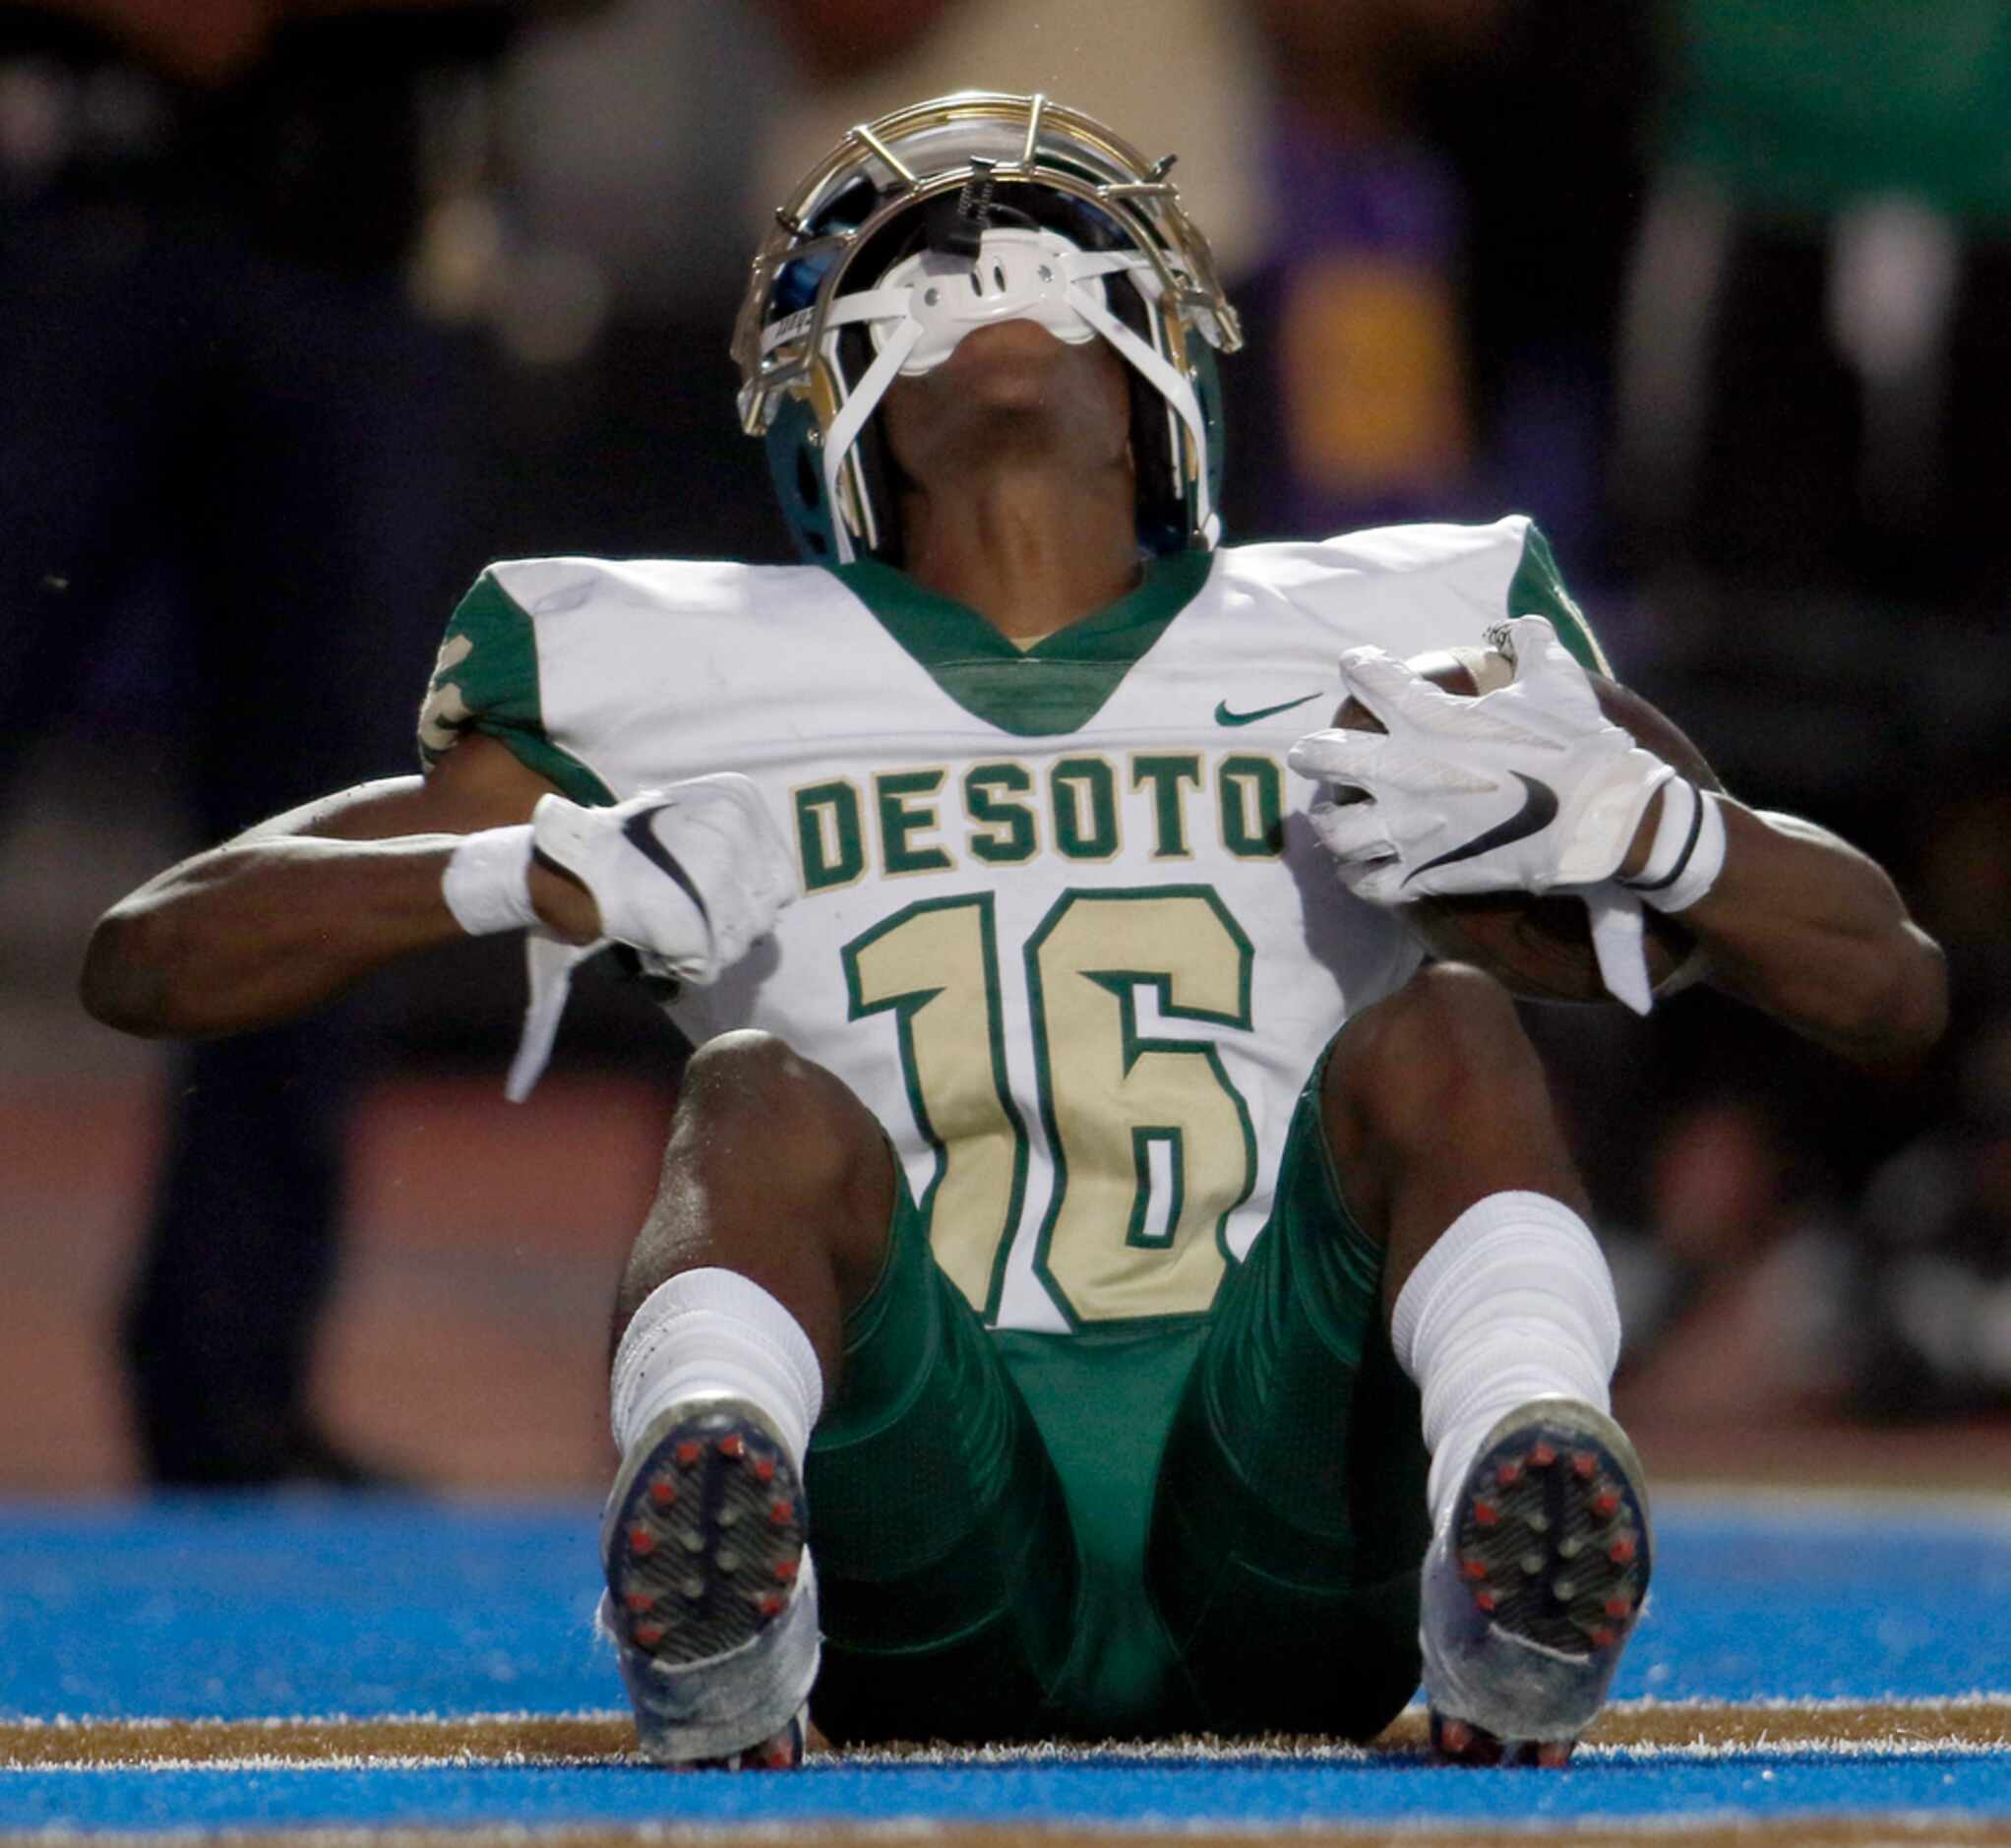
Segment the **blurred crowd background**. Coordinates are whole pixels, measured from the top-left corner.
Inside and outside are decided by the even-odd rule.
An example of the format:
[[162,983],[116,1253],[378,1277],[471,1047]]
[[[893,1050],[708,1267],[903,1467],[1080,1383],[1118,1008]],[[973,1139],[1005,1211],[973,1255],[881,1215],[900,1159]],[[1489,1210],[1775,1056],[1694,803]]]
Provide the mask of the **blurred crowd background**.
[[1318,534],[1385,521],[1535,515],[1624,677],[1685,724],[1736,794],[1823,820],[1882,859],[1952,960],[1955,1027],[1932,1069],[1905,1083],[1855,1074],[1706,994],[1638,1023],[1613,1010],[1532,1010],[1610,1236],[1629,1320],[1625,1402],[1667,1432],[1863,1430],[1940,1420],[2005,1448],[2011,1388],[2011,9],[2000,0],[42,0],[0,6],[0,1488],[372,1477],[513,1484],[594,1477],[603,1311],[674,1093],[676,1046],[645,1001],[606,980],[570,1020],[555,1080],[518,1116],[495,1097],[521,996],[515,956],[492,943],[398,973],[325,1021],[193,1053],[135,1046],[86,1021],[71,997],[83,937],[96,911],[170,858],[326,788],[408,768],[411,718],[448,610],[486,559],[542,552],[787,558],[758,447],[739,434],[725,339],[752,243],[796,175],[853,121],[956,87],[1048,91],[1163,154],[1216,247],[1250,339],[1227,369],[1231,539]]

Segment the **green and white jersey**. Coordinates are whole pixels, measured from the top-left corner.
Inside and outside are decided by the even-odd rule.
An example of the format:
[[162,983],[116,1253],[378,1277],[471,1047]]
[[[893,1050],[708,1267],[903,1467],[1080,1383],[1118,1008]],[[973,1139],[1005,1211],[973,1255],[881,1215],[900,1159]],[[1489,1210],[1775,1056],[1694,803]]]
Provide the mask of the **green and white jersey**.
[[607,802],[700,773],[734,769],[757,783],[799,854],[804,894],[741,965],[669,1009],[695,1043],[737,1026],[770,1030],[843,1078],[880,1118],[904,1164],[943,1267],[994,1326],[1045,1330],[1201,1313],[1264,1222],[1296,1095],[1341,1021],[1407,979],[1421,953],[1399,922],[1346,894],[1303,815],[1315,791],[1283,766],[1291,742],[1328,723],[1342,695],[1337,656],[1363,643],[1400,653],[1476,643],[1509,614],[1547,613],[1583,660],[1604,665],[1534,526],[1518,516],[1488,526],[1407,525],[1313,543],[1238,547],[1159,561],[1122,602],[1022,650],[974,613],[872,562],[835,569],[557,558],[502,563],[485,572],[454,617],[420,722],[429,761],[471,727],[494,736],[577,801]]

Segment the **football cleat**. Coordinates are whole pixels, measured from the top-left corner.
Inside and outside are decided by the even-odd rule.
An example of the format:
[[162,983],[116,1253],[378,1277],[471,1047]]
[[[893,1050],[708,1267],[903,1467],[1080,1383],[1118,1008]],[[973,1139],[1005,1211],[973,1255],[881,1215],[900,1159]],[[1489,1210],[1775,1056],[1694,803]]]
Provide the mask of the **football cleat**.
[[1647,1595],[1653,1548],[1644,1471],[1626,1436],[1611,1418],[1581,1401],[1558,1397],[1532,1399],[1497,1422],[1483,1442],[1428,1552],[1422,1580],[1420,1635],[1433,1753],[1454,1763],[1561,1765],[1601,1706]]
[[755,1407],[736,1399],[708,1398],[675,1403],[653,1420],[623,1461],[603,1515],[601,1546],[608,1590],[600,1606],[600,1626],[613,1640],[637,1721],[639,1751],[653,1762],[685,1768],[789,1768],[802,1761],[808,1699],[820,1660],[817,1597],[800,1480],[774,1431]]

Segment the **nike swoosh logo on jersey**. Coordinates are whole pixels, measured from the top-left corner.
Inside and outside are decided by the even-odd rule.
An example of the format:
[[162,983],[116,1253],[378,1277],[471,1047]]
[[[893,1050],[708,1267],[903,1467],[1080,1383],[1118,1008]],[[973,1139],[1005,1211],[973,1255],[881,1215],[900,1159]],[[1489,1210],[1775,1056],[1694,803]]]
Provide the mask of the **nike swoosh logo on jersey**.
[[1557,796],[1547,784],[1516,771],[1515,775],[1526,791],[1524,803],[1516,814],[1466,842],[1414,870],[1405,880],[1406,885],[1424,873],[1437,867],[1471,858],[1540,832],[1557,816],[1559,805]]
[[1232,712],[1225,702],[1219,702],[1214,711],[1215,722],[1224,726],[1243,726],[1307,704],[1319,696],[1315,692],[1295,700],[1242,713]]
[[686,872],[654,832],[651,824],[654,818],[675,805],[666,803],[632,815],[625,820],[623,831],[625,837],[653,865],[670,877],[691,899],[709,932],[709,915],[704,901]]

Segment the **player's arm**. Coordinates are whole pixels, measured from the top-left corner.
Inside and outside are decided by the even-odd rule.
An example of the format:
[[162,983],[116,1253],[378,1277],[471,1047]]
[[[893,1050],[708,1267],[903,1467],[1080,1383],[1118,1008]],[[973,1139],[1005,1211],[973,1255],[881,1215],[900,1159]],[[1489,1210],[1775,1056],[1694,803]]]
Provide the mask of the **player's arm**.
[[1704,794],[1605,717],[1587,678],[1543,617],[1523,617],[1505,626],[1503,645],[1515,662],[1512,683],[1476,699],[1453,698],[1378,648],[1353,649],[1341,662],[1351,695],[1374,713],[1383,731],[1332,728],[1300,740],[1289,759],[1297,770],[1366,791],[1368,803],[1315,803],[1310,817],[1355,894],[1376,904],[1493,892],[1595,891],[1613,881],[1690,929],[1704,947],[1711,981],[1821,1043],[1870,1066],[1903,1067],[1926,1051],[1945,1024],[1945,983],[1938,950],[1910,919],[1889,878],[1869,859],[1810,823],[1757,814],[1724,796]]
[[650,969],[701,986],[738,960],[798,893],[794,858],[754,783],[734,772],[689,778],[602,807],[570,802],[503,747],[475,733],[445,751],[425,777],[371,784],[285,815],[167,871],[111,909],[92,935],[82,983],[86,1007],[105,1022],[148,1036],[207,1037],[269,1026],[301,1015],[391,960],[457,938],[536,927],[575,945],[609,940],[635,948]]
[[[1944,960],[1932,939],[1913,922],[1892,881],[1874,861],[1813,823],[1784,815],[1755,813],[1726,796],[1708,798],[1725,825],[1723,865],[1702,895],[1674,914],[1704,946],[1710,983],[1759,1008],[1819,1042],[1867,1066],[1905,1067],[1937,1041],[1947,1021],[1947,993]],[[1664,795],[1659,792],[1619,872],[1622,879],[1638,877],[1663,827]],[[1673,808],[1690,798],[1686,789],[1670,799]]]
[[[526,823],[551,785],[492,739],[471,734],[425,774],[368,783],[282,814],[166,870],[110,908],[91,933],[81,983],[84,1006],[105,1023],[144,1036],[210,1037],[274,1025],[305,1014],[367,974],[408,954],[465,935],[443,893],[443,875],[463,835]],[[573,941],[590,941],[599,931],[593,899],[569,878],[533,865],[532,899],[549,928]]]

